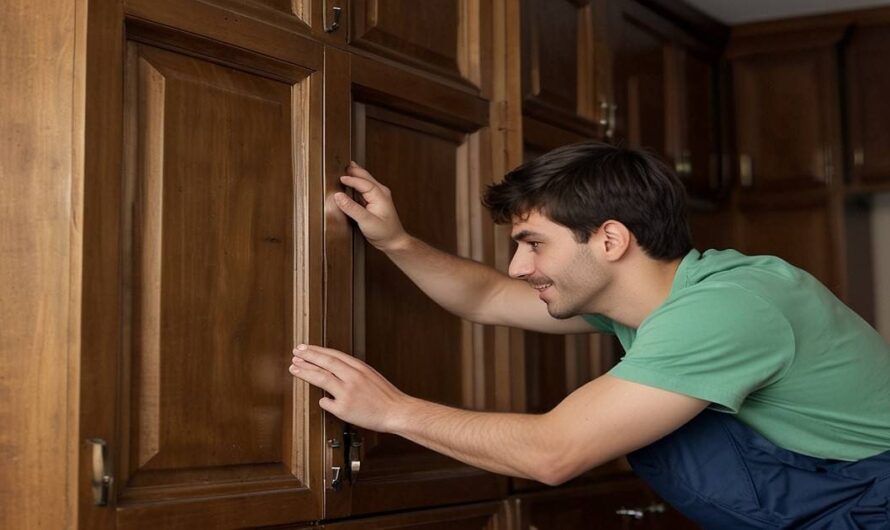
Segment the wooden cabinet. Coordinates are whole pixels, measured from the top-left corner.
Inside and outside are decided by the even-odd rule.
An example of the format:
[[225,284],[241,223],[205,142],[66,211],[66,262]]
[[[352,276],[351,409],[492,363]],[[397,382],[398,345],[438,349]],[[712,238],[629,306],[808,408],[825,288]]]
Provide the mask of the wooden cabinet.
[[[479,90],[459,89],[363,56],[346,57],[348,76],[328,70],[328,74],[349,82],[341,87],[350,101],[352,127],[343,129],[353,157],[393,192],[403,225],[409,232],[439,249],[483,261],[491,259],[490,238],[483,234],[492,227],[476,206],[484,185],[491,181],[489,102],[478,95]],[[329,286],[329,292],[338,291],[351,300],[353,331],[352,345],[346,349],[376,368],[396,386],[411,395],[464,409],[493,409],[493,374],[485,369],[490,343],[482,326],[458,319],[434,303],[383,255],[356,233],[352,245],[352,281]],[[387,511],[498,498],[506,494],[506,479],[455,461],[399,437],[350,427],[352,434],[342,445],[351,445],[348,468],[360,461],[360,472],[351,474],[347,485],[329,493],[328,517]],[[342,237],[331,244],[349,245]],[[477,49],[474,56],[486,57]],[[351,283],[352,292],[343,291]]]
[[890,129],[886,126],[890,121],[890,104],[885,97],[890,87],[890,74],[887,70],[885,60],[890,47],[890,23],[878,26],[855,26],[845,47],[847,108],[849,112],[848,129],[849,133],[847,159],[851,180],[854,185],[862,185],[890,182]]
[[593,528],[605,530],[660,529],[669,530],[693,530],[699,528],[655,496],[650,489],[636,479],[620,479],[592,485],[561,490],[520,495],[511,499],[511,507],[520,530],[568,530]]
[[775,255],[810,273],[841,297],[845,296],[843,258],[845,250],[843,238],[843,212],[837,198],[826,194],[800,194],[783,196],[752,196],[739,198],[735,216],[735,245],[740,252],[753,255],[762,254]]
[[317,528],[326,530],[480,530],[509,530],[513,528],[507,510],[507,505],[503,501],[496,503],[485,503],[393,515],[380,516],[335,523],[326,523]]
[[772,35],[755,34],[735,37],[729,51],[732,62],[738,166],[738,184],[744,188],[759,191],[823,188],[842,176],[841,140],[840,136],[837,45],[842,35],[839,29],[825,31]]
[[[583,138],[604,137],[614,122],[610,3],[604,0],[389,1],[355,0],[111,0],[66,5],[66,15],[29,20],[27,26],[46,24],[42,58],[53,57],[36,70],[16,59],[29,84],[13,84],[17,93],[59,82],[65,89],[35,93],[26,108],[53,110],[21,120],[11,113],[8,138],[23,138],[8,151],[43,161],[46,145],[59,146],[46,163],[3,179],[4,199],[22,202],[23,234],[2,243],[5,268],[36,240],[35,252],[1,274],[23,310],[16,331],[2,393],[16,399],[10,426],[25,426],[28,434],[3,450],[3,476],[25,484],[13,500],[33,513],[46,506],[46,518],[0,514],[3,527],[155,528],[316,527],[515,528],[503,506],[510,482],[399,439],[346,425],[317,406],[322,393],[286,373],[295,343],[324,344],[361,357],[410,394],[469,409],[542,411],[611,365],[615,358],[592,336],[556,337],[528,334],[517,361],[509,361],[509,331],[470,324],[447,314],[425,297],[376,250],[369,248],[330,200],[349,159],[359,160],[392,189],[407,229],[442,249],[488,263],[506,264],[505,240],[478,203],[481,191],[522,159],[524,130],[528,156]],[[16,110],[8,90],[3,91],[3,116]],[[689,59],[691,87],[702,69]],[[61,96],[74,98],[60,112],[55,105]],[[58,362],[49,361],[45,351],[60,352]],[[515,368],[529,377],[511,381]],[[20,59],[31,51],[12,46]],[[43,139],[51,122],[55,137]]]
[[609,67],[610,56],[606,34],[607,4],[601,0],[522,0],[521,7],[523,113],[528,116],[590,138],[602,133],[609,110],[611,85]]
[[625,0],[613,2],[613,26],[614,69],[613,80],[615,95],[614,130],[616,139],[654,151],[672,165],[692,197],[710,199],[721,194],[724,186],[721,158],[723,149],[722,140],[719,64],[720,46],[696,39],[670,21],[637,2]]
[[[171,528],[256,526],[322,517],[321,417],[315,404],[321,393],[295,381],[285,372],[295,341],[321,341],[321,255],[307,250],[320,246],[321,86],[322,46],[258,18],[241,18],[236,10],[213,4],[134,1],[123,6],[109,1],[89,14],[97,36],[108,30],[125,38],[99,41],[88,59],[86,131],[95,150],[88,151],[84,204],[83,355],[81,364],[79,507],[80,526],[92,528]],[[100,472],[114,475],[108,508],[96,507],[89,476]],[[284,17],[294,26],[306,25],[292,11]],[[103,443],[109,456],[95,461]]]

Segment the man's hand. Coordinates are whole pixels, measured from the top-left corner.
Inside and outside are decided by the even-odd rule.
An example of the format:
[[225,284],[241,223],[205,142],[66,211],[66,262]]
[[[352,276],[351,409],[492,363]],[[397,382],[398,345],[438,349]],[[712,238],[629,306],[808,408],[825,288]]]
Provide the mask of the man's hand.
[[326,391],[331,397],[323,397],[318,404],[324,410],[330,412],[342,420],[357,426],[380,432],[392,432],[401,413],[411,398],[400,391],[369,365],[355,358],[337,350],[308,345],[300,345],[294,352],[294,357],[289,370],[295,376]]
[[352,199],[345,193],[336,193],[333,200],[343,212],[358,223],[360,229],[367,240],[377,248],[385,252],[395,248],[404,243],[409,237],[401,224],[393,202],[390,189],[380,183],[367,171],[353,162],[347,169],[348,175],[339,177],[342,183],[358,191],[367,205],[363,206]]

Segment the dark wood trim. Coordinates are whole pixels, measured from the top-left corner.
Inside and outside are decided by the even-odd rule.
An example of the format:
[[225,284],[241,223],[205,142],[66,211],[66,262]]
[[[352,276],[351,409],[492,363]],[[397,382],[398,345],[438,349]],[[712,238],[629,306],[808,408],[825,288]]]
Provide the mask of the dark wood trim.
[[669,20],[686,32],[716,48],[722,49],[728,41],[730,33],[730,27],[715,19],[694,7],[680,0],[637,0],[635,1]]

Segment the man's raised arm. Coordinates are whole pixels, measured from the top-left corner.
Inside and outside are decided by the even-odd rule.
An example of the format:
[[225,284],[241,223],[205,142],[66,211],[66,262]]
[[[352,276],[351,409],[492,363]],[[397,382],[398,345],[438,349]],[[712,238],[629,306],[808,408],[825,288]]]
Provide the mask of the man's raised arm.
[[344,213],[356,221],[365,237],[373,246],[382,251],[428,296],[448,311],[462,318],[483,324],[502,325],[550,333],[580,333],[594,331],[580,316],[563,320],[553,318],[534,290],[525,281],[513,279],[489,266],[441,251],[408,234],[401,225],[389,189],[379,182],[364,169],[354,164],[347,168],[348,175],[341,177],[341,182],[359,192],[367,205],[360,205],[343,192],[334,195],[335,202]]

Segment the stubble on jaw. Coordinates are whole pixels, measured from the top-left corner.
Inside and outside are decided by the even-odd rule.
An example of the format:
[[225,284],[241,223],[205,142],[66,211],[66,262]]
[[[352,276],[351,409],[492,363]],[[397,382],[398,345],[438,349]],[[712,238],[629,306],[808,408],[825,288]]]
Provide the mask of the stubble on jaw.
[[607,281],[606,275],[598,263],[587,245],[580,244],[570,263],[563,269],[559,283],[556,290],[559,298],[554,302],[560,307],[554,307],[554,303],[547,303],[547,309],[552,318],[563,319],[568,319],[581,314],[590,312],[589,309],[605,288]]

